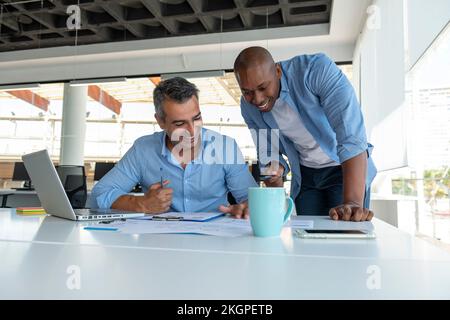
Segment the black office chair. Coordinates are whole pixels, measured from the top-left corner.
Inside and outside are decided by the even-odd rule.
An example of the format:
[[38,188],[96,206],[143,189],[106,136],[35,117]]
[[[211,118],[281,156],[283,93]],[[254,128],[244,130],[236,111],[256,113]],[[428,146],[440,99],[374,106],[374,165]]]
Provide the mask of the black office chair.
[[55,167],[59,177],[68,197],[69,201],[74,209],[84,208],[87,200],[87,191],[86,178],[84,166],[59,165]]

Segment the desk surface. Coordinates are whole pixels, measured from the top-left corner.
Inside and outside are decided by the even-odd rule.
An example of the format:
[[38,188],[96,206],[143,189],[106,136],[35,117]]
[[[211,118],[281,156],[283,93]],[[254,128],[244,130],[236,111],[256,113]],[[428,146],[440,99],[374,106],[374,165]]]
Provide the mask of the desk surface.
[[[166,234],[156,235],[130,235],[104,231],[87,231],[83,229],[86,223],[74,222],[49,216],[19,216],[11,209],[0,209],[0,218],[0,299],[20,298],[93,299],[111,298],[128,299],[285,299],[321,298],[326,299],[432,299],[450,299],[450,254],[420,239],[415,238],[381,221],[373,219],[377,240],[305,240],[292,237],[290,228],[285,228],[280,238],[267,239],[251,237],[227,238],[197,235]],[[71,291],[66,284],[71,275],[67,271],[70,266],[79,267],[81,289]],[[302,219],[314,219],[314,228],[331,226],[344,229],[346,223],[330,221],[327,217],[302,217]]]

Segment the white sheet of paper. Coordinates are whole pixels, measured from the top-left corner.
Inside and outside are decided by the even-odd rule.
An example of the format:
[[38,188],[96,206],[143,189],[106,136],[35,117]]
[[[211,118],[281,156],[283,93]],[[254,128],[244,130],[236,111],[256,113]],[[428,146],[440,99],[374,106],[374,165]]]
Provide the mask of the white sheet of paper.
[[152,234],[177,233],[193,233],[228,237],[251,236],[252,232],[251,227],[248,221],[242,222],[235,222],[239,220],[226,217],[216,222],[200,222],[178,221],[159,221],[136,219],[130,219],[124,224],[116,225],[113,223],[109,225],[112,227],[117,227],[119,232],[127,234],[143,234],[148,233]]

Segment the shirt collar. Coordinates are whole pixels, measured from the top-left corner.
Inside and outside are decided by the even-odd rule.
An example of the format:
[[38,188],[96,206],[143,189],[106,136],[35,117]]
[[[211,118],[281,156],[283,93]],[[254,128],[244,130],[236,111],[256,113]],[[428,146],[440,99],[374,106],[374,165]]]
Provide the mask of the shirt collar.
[[282,71],[281,79],[280,84],[281,82],[280,94],[281,96],[281,92],[287,92],[287,93],[289,92],[289,88],[287,82],[286,75],[285,77],[285,73],[282,69],[281,73]]

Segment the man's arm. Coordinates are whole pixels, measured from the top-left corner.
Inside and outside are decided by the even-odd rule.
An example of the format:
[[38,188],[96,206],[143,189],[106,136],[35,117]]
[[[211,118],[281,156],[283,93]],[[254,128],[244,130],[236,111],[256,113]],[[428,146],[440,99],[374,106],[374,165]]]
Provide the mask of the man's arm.
[[227,141],[225,145],[229,146],[233,145],[233,148],[229,148],[224,152],[234,152],[233,157],[225,156],[224,159],[233,159],[236,161],[233,163],[225,163],[224,166],[226,187],[236,200],[238,204],[239,203],[246,201],[248,197],[248,188],[253,187],[258,187],[258,186],[250,172],[248,166],[245,162],[244,158],[235,140],[226,136]]
[[123,157],[100,181],[96,183],[92,191],[90,205],[93,208],[111,208],[113,203],[120,197],[127,194],[140,180],[139,158],[137,155],[136,145],[133,145],[126,153]]
[[343,204],[331,209],[329,215],[334,219],[338,219],[358,221],[370,220],[374,213],[363,207],[367,169],[367,152],[368,146],[362,113],[353,88],[348,80],[334,62],[324,55],[319,55],[313,63],[309,74],[308,83],[313,93],[318,97],[330,124],[336,134],[337,146],[337,153],[342,166],[343,174]]
[[343,204],[331,209],[329,215],[333,220],[356,221],[362,221],[371,220],[373,217],[373,212],[363,206],[365,191],[365,179],[367,168],[367,153],[363,152],[357,156],[346,161],[342,164],[343,176],[343,198],[344,196]]
[[223,157],[226,159],[235,159],[237,163],[228,163],[224,164],[226,187],[236,200],[237,204],[225,206],[222,205],[218,208],[220,212],[231,214],[233,217],[246,219],[249,217],[248,202],[248,188],[258,186],[250,172],[241,152],[235,140],[228,137],[226,138],[233,141],[227,141],[226,145],[233,145],[233,148],[227,150],[226,152],[231,151],[235,152],[233,157]]
[[363,152],[357,156],[346,161],[342,164],[343,178],[343,194],[344,204],[352,204],[360,206],[358,207],[363,207],[364,198],[365,192],[365,180],[367,168],[367,153]]

